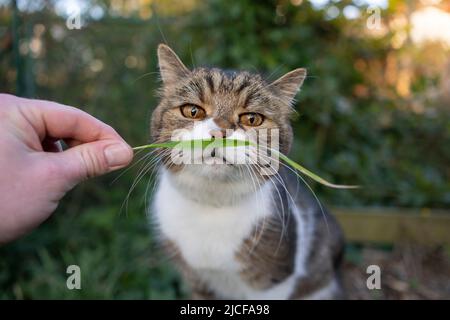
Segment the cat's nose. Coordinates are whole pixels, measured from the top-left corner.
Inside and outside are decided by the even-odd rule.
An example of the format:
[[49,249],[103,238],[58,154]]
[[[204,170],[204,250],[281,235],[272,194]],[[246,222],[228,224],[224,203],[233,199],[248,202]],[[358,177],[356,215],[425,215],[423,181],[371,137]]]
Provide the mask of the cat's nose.
[[225,135],[225,130],[214,129],[209,132],[212,138],[224,138],[226,134]]

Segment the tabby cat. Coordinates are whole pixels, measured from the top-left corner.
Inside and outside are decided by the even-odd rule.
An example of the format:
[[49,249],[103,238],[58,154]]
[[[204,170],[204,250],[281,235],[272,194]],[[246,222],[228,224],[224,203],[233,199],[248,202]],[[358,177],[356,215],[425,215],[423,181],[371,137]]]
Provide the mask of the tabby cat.
[[[263,164],[236,164],[229,160],[229,148],[218,148],[201,156],[212,161],[199,164],[175,163],[168,151],[160,153],[161,162],[156,192],[153,199],[152,218],[158,229],[161,242],[172,257],[190,288],[193,298],[204,299],[335,299],[343,297],[338,271],[344,244],[341,231],[335,220],[302,185],[292,171],[280,163],[277,171],[274,175],[263,174],[258,170]],[[168,46],[161,44],[158,48],[159,69],[162,80],[161,99],[152,116],[151,123],[152,138],[156,142],[175,140],[220,138],[245,139],[248,131],[277,130],[279,150],[285,154],[289,152],[293,139],[290,117],[294,98],[306,76],[306,69],[296,69],[270,83],[259,75],[243,71],[227,71],[216,68],[201,67],[189,70]],[[233,152],[244,158],[249,155],[236,147]]]

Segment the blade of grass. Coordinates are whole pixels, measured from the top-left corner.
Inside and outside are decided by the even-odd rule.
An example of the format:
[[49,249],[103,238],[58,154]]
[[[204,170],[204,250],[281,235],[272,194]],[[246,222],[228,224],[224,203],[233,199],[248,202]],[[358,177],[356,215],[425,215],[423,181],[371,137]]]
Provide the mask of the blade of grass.
[[328,187],[339,189],[352,189],[359,188],[359,186],[357,185],[340,185],[331,183],[310,171],[294,161],[289,158],[283,154],[279,152],[278,151],[279,158],[285,162],[293,168],[314,180],[319,183],[324,185]]
[[161,143],[150,144],[134,147],[133,150],[138,150],[150,148],[183,148],[202,147],[203,149],[209,146],[214,147],[228,147],[247,146],[251,143],[248,141],[233,139],[226,139],[218,138],[216,139],[200,139],[177,141],[172,141]]
[[[212,147],[232,147],[254,145],[256,145],[248,141],[233,139],[225,139],[219,138],[217,139],[199,139],[179,141],[173,141],[161,143],[150,144],[134,147],[133,150],[140,150],[150,148],[196,148],[200,147],[204,149],[209,146]],[[356,185],[340,185],[329,182],[305,168],[280,152],[272,149],[270,150],[278,154],[279,158],[294,169],[307,176],[319,183],[331,188],[342,189],[349,189],[360,188]]]

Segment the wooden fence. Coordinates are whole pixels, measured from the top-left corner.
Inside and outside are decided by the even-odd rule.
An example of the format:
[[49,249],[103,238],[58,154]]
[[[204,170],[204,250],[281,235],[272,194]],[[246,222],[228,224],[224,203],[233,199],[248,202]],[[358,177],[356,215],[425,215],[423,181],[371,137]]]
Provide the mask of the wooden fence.
[[404,242],[411,242],[428,245],[450,245],[450,210],[438,210],[422,209],[418,210],[390,209],[368,209],[364,208],[358,209],[334,208],[332,211],[335,215],[343,228],[348,242],[383,244],[390,244]]

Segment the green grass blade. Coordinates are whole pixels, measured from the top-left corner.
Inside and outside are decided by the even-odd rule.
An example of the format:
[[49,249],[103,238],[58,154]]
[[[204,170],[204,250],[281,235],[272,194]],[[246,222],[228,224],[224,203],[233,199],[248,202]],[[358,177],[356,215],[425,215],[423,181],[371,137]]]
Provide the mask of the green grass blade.
[[283,154],[278,152],[279,158],[283,161],[285,162],[293,168],[301,173],[302,173],[307,176],[319,183],[324,185],[328,187],[339,189],[352,189],[359,188],[359,186],[355,185],[340,185],[331,183],[310,171],[294,161],[289,158]]
[[[233,147],[255,145],[255,144],[248,141],[233,139],[225,139],[219,138],[217,139],[199,139],[179,141],[172,141],[161,143],[150,144],[134,147],[133,150],[139,150],[151,148],[200,148],[204,149],[207,147]],[[277,153],[280,159],[297,171],[309,177],[319,183],[328,187],[339,189],[349,189],[360,188],[356,185],[340,185],[331,183],[310,171],[280,152],[272,149],[270,151]]]
[[138,150],[150,148],[203,148],[203,149],[209,146],[212,147],[230,147],[247,146],[251,143],[248,141],[233,139],[226,139],[218,138],[216,139],[199,139],[179,141],[172,141],[161,143],[150,144],[134,147],[133,150]]

